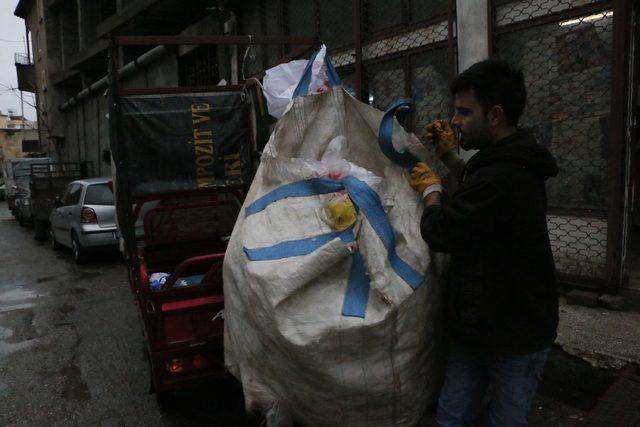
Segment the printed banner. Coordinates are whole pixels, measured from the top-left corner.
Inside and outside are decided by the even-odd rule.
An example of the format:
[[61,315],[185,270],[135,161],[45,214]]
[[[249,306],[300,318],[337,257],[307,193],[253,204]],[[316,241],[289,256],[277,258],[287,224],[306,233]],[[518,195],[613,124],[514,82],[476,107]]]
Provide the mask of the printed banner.
[[249,183],[252,175],[250,156],[250,134],[246,117],[247,112],[243,94],[239,92],[220,92],[222,93],[150,95],[123,97],[121,101],[122,111],[124,162],[128,172],[129,187],[132,195],[136,196],[211,187],[235,185]]

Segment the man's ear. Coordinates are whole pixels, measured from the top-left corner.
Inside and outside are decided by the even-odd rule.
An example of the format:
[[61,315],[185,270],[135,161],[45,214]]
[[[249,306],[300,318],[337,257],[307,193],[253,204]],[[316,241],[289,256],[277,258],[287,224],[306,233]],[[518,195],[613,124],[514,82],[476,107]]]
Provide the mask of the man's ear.
[[498,105],[493,105],[487,113],[487,119],[489,123],[493,126],[498,126],[501,124],[506,123],[506,116],[502,107]]

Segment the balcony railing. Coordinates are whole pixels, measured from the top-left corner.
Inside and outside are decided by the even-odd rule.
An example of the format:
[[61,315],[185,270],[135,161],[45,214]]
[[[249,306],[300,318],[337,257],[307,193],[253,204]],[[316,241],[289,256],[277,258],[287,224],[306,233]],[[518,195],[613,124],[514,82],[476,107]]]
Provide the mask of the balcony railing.
[[18,89],[23,91],[36,93],[36,78],[35,67],[28,55],[21,53],[15,53],[15,64],[17,75],[18,85]]
[[29,56],[23,53],[15,53],[14,56],[16,65],[33,65],[33,63],[30,59]]

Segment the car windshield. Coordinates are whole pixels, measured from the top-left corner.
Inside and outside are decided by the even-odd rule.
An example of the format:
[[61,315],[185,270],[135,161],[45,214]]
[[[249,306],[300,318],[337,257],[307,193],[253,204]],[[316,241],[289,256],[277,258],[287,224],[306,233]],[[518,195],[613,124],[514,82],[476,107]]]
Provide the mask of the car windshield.
[[85,198],[84,204],[91,205],[114,205],[114,195],[109,185],[105,183],[106,184],[96,184],[88,186],[86,193]]

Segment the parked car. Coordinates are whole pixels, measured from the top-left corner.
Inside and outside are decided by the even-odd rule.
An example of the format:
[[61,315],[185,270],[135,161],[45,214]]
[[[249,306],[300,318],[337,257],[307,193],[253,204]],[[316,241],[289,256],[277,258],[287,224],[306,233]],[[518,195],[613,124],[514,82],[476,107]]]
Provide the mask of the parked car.
[[112,181],[108,178],[94,178],[90,179],[76,180],[68,184],[63,194],[56,198],[49,220],[51,225],[50,230],[50,241],[52,248],[57,249],[62,245],[71,248],[74,259],[78,263],[82,263],[92,249],[110,247],[117,248],[119,237],[116,222],[116,213]]
[[34,238],[39,241],[46,241],[49,236],[49,217],[54,205],[55,196],[65,189],[68,183],[75,180],[86,179],[92,176],[92,162],[45,162],[43,163],[30,163],[26,172],[29,181],[20,185],[15,202],[15,208],[20,225],[28,224],[34,226]]

